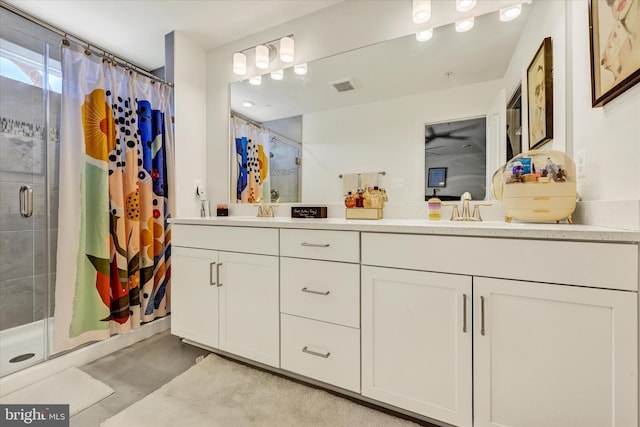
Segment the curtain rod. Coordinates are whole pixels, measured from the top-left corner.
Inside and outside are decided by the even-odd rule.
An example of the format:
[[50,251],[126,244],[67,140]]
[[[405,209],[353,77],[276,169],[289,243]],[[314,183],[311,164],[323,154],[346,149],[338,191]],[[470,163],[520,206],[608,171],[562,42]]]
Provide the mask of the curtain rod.
[[262,129],[264,129],[264,128],[263,124],[249,118],[238,113],[234,111],[231,111],[231,116],[239,118],[253,125]]
[[87,49],[96,51],[104,56],[108,56],[110,60],[116,61],[121,66],[125,68],[131,69],[152,79],[173,87],[173,83],[154,75],[149,71],[134,64],[100,47],[81,38],[64,31],[21,10],[11,5],[4,2],[0,2],[1,7],[25,19],[49,30],[77,44],[88,47]]

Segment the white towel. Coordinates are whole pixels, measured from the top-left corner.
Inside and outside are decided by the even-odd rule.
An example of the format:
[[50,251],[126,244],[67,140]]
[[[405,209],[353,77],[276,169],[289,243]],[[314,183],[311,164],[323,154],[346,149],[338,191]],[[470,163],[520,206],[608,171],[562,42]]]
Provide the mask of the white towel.
[[361,174],[361,184],[363,188],[374,187],[379,187],[379,172],[367,172]]
[[343,179],[343,195],[346,196],[350,192],[355,195],[359,186],[359,174],[355,173],[349,174],[343,174],[342,181]]

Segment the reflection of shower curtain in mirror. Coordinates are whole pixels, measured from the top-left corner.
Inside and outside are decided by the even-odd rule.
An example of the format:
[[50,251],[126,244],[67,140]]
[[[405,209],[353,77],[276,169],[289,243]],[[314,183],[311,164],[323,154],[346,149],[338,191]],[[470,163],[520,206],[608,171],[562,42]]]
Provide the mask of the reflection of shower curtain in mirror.
[[264,129],[249,123],[237,117],[232,117],[232,124],[233,138],[232,148],[235,152],[236,166],[232,173],[232,182],[234,182],[236,202],[251,203],[259,201],[263,196],[269,198],[270,191],[269,186],[269,149],[268,132]]

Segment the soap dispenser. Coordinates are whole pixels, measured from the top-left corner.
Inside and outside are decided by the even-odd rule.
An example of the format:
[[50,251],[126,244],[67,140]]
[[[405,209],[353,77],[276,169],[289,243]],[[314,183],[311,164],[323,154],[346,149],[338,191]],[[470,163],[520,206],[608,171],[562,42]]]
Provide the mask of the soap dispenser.
[[428,207],[428,214],[429,220],[441,220],[441,200],[437,198],[436,191],[434,188],[432,197],[427,201]]

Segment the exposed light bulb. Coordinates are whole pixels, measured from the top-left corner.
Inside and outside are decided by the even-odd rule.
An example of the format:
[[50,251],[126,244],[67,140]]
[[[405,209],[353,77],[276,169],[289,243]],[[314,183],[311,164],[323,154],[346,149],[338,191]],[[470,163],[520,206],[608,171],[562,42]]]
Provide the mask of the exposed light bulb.
[[280,58],[282,62],[287,63],[293,62],[294,58],[294,42],[293,38],[289,37],[284,37],[280,39]]
[[431,17],[431,0],[413,0],[413,22],[419,24],[427,22]]
[[473,28],[474,24],[474,19],[473,17],[455,22],[455,30],[458,32],[464,32],[468,31]]
[[262,83],[262,76],[260,75],[252,77],[249,79],[249,83],[252,85],[261,85]]
[[248,100],[245,100],[240,104],[244,107],[249,108],[255,105],[256,104],[252,101]]
[[422,31],[416,33],[416,40],[420,42],[422,42],[427,41],[431,39],[433,35],[433,28],[430,29]]
[[262,69],[267,69],[269,66],[269,48],[264,45],[257,45],[255,49],[255,63],[257,68]]
[[283,71],[281,68],[280,70],[276,70],[270,73],[271,78],[274,80],[283,80],[284,76]]
[[472,10],[476,5],[477,1],[475,0],[456,0],[456,10],[459,12],[466,12]]
[[521,14],[522,6],[521,4],[516,4],[518,5],[511,6],[500,10],[499,15],[500,20],[504,22],[507,22],[515,19]]
[[239,75],[245,75],[246,73],[246,57],[247,56],[242,53],[234,53],[233,56],[233,70],[234,74]]
[[294,73],[298,75],[305,75],[307,72],[307,63],[303,63],[294,66]]

